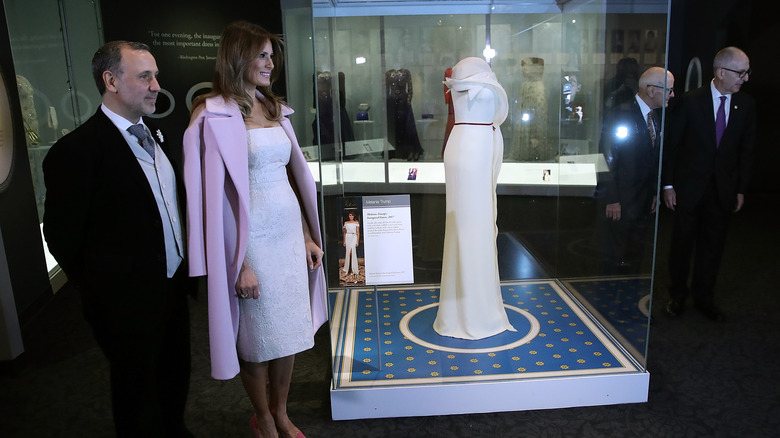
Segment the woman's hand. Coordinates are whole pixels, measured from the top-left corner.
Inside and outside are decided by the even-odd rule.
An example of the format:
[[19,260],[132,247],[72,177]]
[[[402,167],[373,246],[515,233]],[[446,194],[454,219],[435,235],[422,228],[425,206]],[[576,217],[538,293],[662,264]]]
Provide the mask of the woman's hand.
[[318,267],[321,266],[322,262],[323,251],[321,249],[310,237],[306,236],[305,241],[307,262],[309,270],[313,270]]
[[249,298],[256,299],[260,296],[259,289],[259,284],[255,274],[245,260],[240,270],[237,282],[235,287],[238,298]]

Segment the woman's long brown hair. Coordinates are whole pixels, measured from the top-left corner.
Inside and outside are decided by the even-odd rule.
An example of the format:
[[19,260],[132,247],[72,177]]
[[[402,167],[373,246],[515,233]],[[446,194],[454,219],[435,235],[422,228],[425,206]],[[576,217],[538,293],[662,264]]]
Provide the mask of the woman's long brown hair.
[[246,95],[246,74],[251,64],[259,55],[267,41],[272,43],[274,68],[271,74],[271,85],[257,87],[265,97],[262,102],[266,117],[270,120],[277,120],[281,118],[281,107],[283,100],[274,94],[271,87],[281,73],[283,64],[283,42],[280,36],[271,33],[259,26],[245,21],[238,21],[229,24],[222,33],[218,51],[212,89],[209,93],[199,96],[193,103],[193,113],[208,97],[221,96],[227,101],[232,100],[237,102],[244,119],[251,117],[253,96]]

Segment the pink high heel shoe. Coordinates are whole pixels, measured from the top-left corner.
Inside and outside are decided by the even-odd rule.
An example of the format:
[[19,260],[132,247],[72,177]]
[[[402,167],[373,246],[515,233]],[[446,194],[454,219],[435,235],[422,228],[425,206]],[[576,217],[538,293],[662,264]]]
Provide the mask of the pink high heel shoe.
[[255,438],[260,438],[259,430],[257,426],[257,422],[256,415],[254,413],[250,420],[250,426],[252,430],[253,434]]

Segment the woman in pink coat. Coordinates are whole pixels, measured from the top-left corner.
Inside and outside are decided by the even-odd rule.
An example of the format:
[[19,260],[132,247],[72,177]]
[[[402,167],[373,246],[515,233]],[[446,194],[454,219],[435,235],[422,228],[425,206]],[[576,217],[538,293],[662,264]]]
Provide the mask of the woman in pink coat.
[[209,327],[213,377],[227,380],[239,374],[255,411],[250,423],[255,436],[304,436],[287,416],[286,407],[295,354],[312,347],[314,333],[326,320],[324,273],[321,264],[323,254],[316,204],[316,186],[287,118],[292,112],[271,90],[271,85],[279,73],[274,62],[281,64],[281,40],[254,24],[238,21],[226,27],[221,39],[212,91],[194,102],[191,122],[184,136],[184,173],[188,204],[190,275],[208,275]]

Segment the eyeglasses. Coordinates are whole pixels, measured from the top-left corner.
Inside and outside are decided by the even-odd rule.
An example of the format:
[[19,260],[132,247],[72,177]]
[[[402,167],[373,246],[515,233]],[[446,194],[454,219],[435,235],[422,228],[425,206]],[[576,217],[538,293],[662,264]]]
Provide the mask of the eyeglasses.
[[730,69],[725,67],[719,67],[722,69],[730,71],[736,73],[740,79],[746,77],[744,76],[752,74],[752,70],[753,69],[749,68],[745,70],[738,70],[740,71]]
[[675,91],[674,90],[673,88],[667,88],[662,86],[651,84],[646,85],[648,86],[663,89],[665,90],[667,94],[671,94]]

